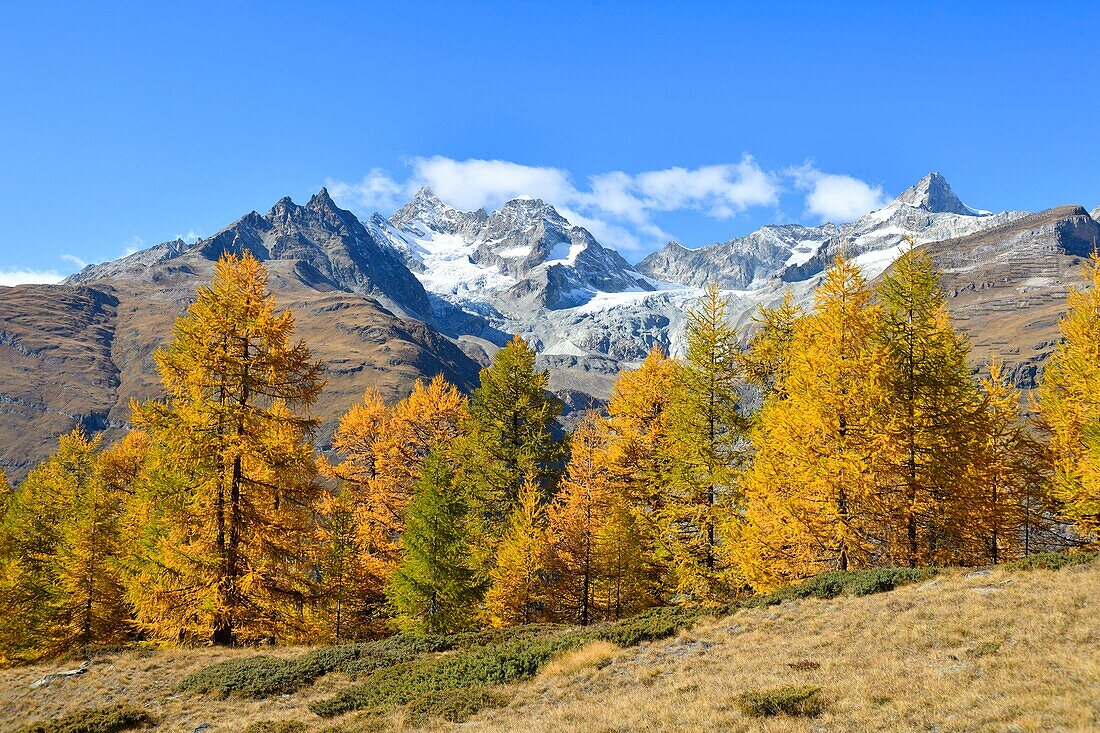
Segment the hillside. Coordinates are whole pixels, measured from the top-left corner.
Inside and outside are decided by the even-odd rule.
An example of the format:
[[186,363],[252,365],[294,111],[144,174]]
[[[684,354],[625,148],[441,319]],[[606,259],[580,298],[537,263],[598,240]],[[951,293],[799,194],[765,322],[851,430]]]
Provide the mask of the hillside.
[[[176,689],[185,677],[213,663],[254,657],[256,650],[183,650],[132,652],[98,657],[83,674],[31,686],[43,676],[76,667],[75,663],[31,666],[0,672],[0,731],[14,731],[31,722],[104,705],[131,704],[148,710],[163,731],[242,731],[262,721],[301,721],[301,727],[252,727],[252,731],[360,730],[595,731],[721,730],[738,731],[882,730],[1089,731],[1100,727],[1100,640],[1095,620],[1100,613],[1100,562],[1052,570],[1007,569],[954,570],[885,593],[827,598],[830,584],[819,582],[791,595],[809,596],[739,610],[723,617],[704,620],[670,638],[621,649],[599,638],[557,656],[532,679],[464,696],[474,708],[487,702],[505,707],[481,710],[459,726],[403,708],[379,716],[354,713],[320,719],[307,706],[328,700],[346,698],[357,683],[342,673],[326,674],[311,686],[258,699],[193,693]],[[741,712],[736,696],[788,685],[818,687],[826,709],[814,719],[780,716],[755,720]],[[446,652],[434,659],[458,661],[498,647]],[[513,649],[536,648],[539,638],[513,634]],[[300,658],[306,649],[278,649],[266,657]],[[253,671],[232,677],[239,683],[263,670],[254,663],[234,669]],[[378,684],[382,689],[402,675],[382,669]],[[631,634],[612,631],[603,635],[629,644]],[[852,575],[847,587],[860,588],[860,576]]]

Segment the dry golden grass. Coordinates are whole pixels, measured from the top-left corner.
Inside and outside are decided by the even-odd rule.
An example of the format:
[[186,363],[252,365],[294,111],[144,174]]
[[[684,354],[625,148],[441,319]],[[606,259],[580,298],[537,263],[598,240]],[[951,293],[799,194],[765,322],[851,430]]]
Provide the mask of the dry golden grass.
[[[743,610],[665,641],[622,651],[607,644],[590,644],[557,660],[532,681],[500,690],[513,700],[508,708],[487,710],[460,726],[437,722],[427,730],[521,731],[525,733],[701,730],[712,731],[1095,731],[1100,730],[1100,562],[1054,572],[956,571],[926,583],[868,597],[788,602],[776,607]],[[307,712],[305,704],[348,683],[334,674],[301,693],[259,701],[173,695],[172,688],[185,674],[211,662],[254,651],[164,651],[147,658],[129,653],[98,662],[86,674],[31,691],[30,682],[65,665],[41,666],[0,672],[0,730],[13,730],[28,721],[86,707],[124,702],[142,705],[162,719],[162,731],[188,731],[206,721],[217,731],[240,731],[256,720],[301,719],[315,730],[341,723],[344,730],[407,730],[400,714],[368,720],[352,716],[324,722]],[[827,711],[816,718],[745,718],[735,704],[738,694],[790,685],[820,686]]]
[[564,675],[575,674],[583,670],[593,667],[605,666],[617,652],[621,651],[617,645],[607,641],[598,640],[589,643],[575,650],[564,653],[554,658],[539,671],[538,679],[543,681]]
[[[870,597],[789,602],[777,607],[746,610],[625,656],[599,670],[588,670],[529,685],[510,708],[484,713],[470,730],[536,733],[567,730],[582,732],[701,730],[718,731],[1100,731],[1100,563],[1058,571],[956,573],[921,584]],[[806,684],[821,686],[829,711],[814,719],[783,718],[746,719],[733,702],[740,692]]]

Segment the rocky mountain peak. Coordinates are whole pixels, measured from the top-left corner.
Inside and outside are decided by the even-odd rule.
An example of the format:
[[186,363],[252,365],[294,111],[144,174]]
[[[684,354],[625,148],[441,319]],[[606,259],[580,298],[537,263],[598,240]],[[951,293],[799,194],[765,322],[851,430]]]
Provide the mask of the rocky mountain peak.
[[513,223],[530,224],[543,220],[562,228],[570,228],[570,224],[554,207],[541,199],[527,196],[521,196],[506,202],[494,217],[501,217]]
[[337,206],[331,197],[326,187],[322,187],[317,193],[313,195],[307,203],[306,208],[317,211],[322,211],[336,213],[341,211]]
[[471,237],[488,218],[483,209],[473,213],[462,211],[447,204],[437,197],[431,189],[425,186],[418,190],[413,199],[394,213],[390,220],[393,226],[399,229],[409,229],[425,235],[428,231],[446,234],[463,234]]
[[933,213],[950,213],[964,215],[975,215],[975,211],[966,206],[955,194],[945,178],[939,172],[932,172],[925,176],[913,186],[905,191],[895,199],[895,203],[902,203],[917,207]]
[[1100,222],[1100,206],[1098,206],[1092,210],[1090,214],[1093,219]]

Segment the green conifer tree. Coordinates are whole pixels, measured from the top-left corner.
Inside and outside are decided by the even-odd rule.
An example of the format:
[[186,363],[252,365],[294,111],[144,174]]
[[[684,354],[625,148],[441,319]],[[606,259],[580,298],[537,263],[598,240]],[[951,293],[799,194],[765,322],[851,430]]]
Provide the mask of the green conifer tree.
[[471,540],[469,531],[466,499],[455,485],[453,471],[442,456],[433,451],[423,464],[413,499],[408,508],[402,540],[404,559],[386,589],[387,600],[393,612],[394,624],[401,632],[415,634],[448,633],[468,627],[475,618],[475,604],[482,590],[471,563]]

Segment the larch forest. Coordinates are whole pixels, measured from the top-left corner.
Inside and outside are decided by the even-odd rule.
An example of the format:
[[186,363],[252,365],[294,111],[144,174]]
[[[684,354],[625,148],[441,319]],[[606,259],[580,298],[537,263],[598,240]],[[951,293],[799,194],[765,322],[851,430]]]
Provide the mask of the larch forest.
[[656,607],[713,608],[797,584],[827,571],[993,565],[1048,551],[1096,544],[1100,522],[1100,257],[1087,262],[1090,286],[1071,291],[1058,347],[1035,394],[1025,399],[1006,382],[999,363],[971,364],[967,340],[953,328],[930,258],[912,247],[874,288],[843,256],[834,261],[806,310],[790,301],[760,311],[747,341],[727,323],[726,302],[716,285],[689,311],[685,354],[675,358],[655,348],[638,368],[621,373],[605,409],[589,411],[566,436],[555,423],[562,409],[535,363],[536,353],[518,336],[498,351],[469,396],[439,377],[421,383],[394,405],[370,389],[344,414],[325,454],[315,446],[310,407],[324,388],[325,368],[295,334],[293,313],[276,309],[261,262],[227,253],[155,357],[166,398],[131,404],[132,430],[114,446],[75,430],[14,489],[5,483],[0,494],[0,662],[11,666],[139,640],[166,645],[320,644],[548,623],[584,626],[623,619]]

